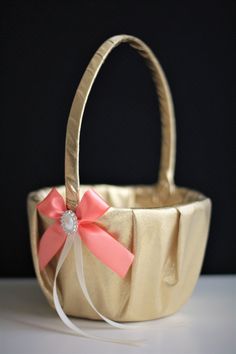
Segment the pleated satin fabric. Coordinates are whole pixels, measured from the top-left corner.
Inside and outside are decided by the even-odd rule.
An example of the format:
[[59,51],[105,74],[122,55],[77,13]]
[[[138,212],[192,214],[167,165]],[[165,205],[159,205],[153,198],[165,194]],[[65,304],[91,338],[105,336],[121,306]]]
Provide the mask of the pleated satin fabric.
[[[211,201],[199,193],[184,189],[176,190],[174,198],[178,201],[183,197],[183,203],[171,206],[143,208],[138,205],[132,209],[126,208],[135,202],[136,191],[140,202],[140,193],[144,196],[144,205],[147,201],[146,196],[154,195],[155,187],[120,187],[104,185],[94,187],[110,205],[115,205],[119,207],[112,207],[99,219],[109,233],[117,235],[117,239],[135,254],[133,265],[124,279],[120,278],[101,262],[83,245],[84,265],[87,286],[92,299],[97,308],[108,318],[118,321],[137,321],[153,319],[169,315],[177,311],[186,301],[190,297],[200,272],[207,240],[211,208]],[[49,189],[43,189],[29,194],[28,203],[32,252],[36,274],[40,285],[49,302],[53,307],[52,289],[57,256],[43,272],[39,272],[38,259],[38,242],[42,231],[46,229],[50,222],[36,212],[36,204],[47,196]],[[75,269],[74,255],[72,251],[65,262],[59,275],[58,279],[60,298],[63,309],[67,314],[79,317],[93,319],[99,319],[84,297],[77,280]],[[81,195],[91,186],[81,186]],[[65,187],[59,187],[60,194],[65,195]],[[165,200],[166,205],[170,204]]]

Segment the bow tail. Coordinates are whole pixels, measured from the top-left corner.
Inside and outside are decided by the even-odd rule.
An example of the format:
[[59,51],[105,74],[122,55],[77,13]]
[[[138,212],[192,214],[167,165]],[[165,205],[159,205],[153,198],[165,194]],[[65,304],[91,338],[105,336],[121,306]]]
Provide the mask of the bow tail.
[[57,291],[57,278],[63,264],[71,249],[74,244],[74,249],[76,264],[76,270],[78,278],[84,294],[86,298],[89,302],[93,309],[105,320],[111,325],[120,328],[127,328],[131,329],[133,328],[137,328],[137,326],[120,324],[115,322],[108,319],[97,311],[90,298],[86,286],[84,277],[83,266],[83,261],[81,245],[80,243],[81,241],[77,234],[75,234],[70,237],[67,237],[59,257],[55,273],[53,288],[53,296],[55,308],[59,316],[65,325],[71,330],[75,333],[84,337],[109,342],[122,344],[133,345],[135,346],[139,344],[139,341],[101,337],[87,333],[78,326],[72,322],[70,318],[66,314],[63,309],[60,303]]
[[96,224],[89,223],[79,225],[79,233],[83,241],[91,252],[103,263],[109,267],[113,271],[117,273],[120,277],[124,278],[127,272],[133,261],[134,255],[125,247],[107,232]]
[[45,268],[52,258],[53,258],[63,245],[65,241],[66,237],[66,236],[58,222],[55,222],[55,223],[49,226],[44,233],[41,238],[39,244],[39,249],[38,253],[39,261],[39,266],[41,271]]

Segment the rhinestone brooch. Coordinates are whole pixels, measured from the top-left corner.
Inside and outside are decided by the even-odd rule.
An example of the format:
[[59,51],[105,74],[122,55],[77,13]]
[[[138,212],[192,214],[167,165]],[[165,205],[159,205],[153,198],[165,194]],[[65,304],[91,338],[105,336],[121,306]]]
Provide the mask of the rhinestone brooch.
[[66,210],[62,215],[60,219],[61,223],[61,225],[65,233],[69,236],[73,234],[77,231],[78,225],[78,220],[76,214],[71,210]]

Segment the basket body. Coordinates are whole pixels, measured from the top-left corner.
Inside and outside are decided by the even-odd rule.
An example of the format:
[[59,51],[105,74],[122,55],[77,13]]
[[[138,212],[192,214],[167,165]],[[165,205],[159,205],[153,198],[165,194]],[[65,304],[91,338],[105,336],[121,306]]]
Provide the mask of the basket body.
[[[207,240],[211,209],[211,200],[198,192],[176,187],[171,196],[160,192],[156,186],[133,186],[123,187],[104,185],[95,185],[94,188],[112,207],[99,219],[107,230],[117,237],[119,241],[135,254],[135,258],[131,268],[124,279],[120,278],[94,256],[84,245],[83,247],[85,276],[87,286],[92,299],[97,308],[108,318],[118,321],[140,321],[154,319],[169,315],[177,311],[189,298],[197,281],[201,269]],[[46,188],[31,193],[28,198],[28,209],[32,251],[35,269],[39,283],[51,306],[53,306],[52,287],[57,257],[54,258],[44,272],[39,272],[37,248],[40,236],[50,223],[50,221],[36,212],[36,204],[46,197],[50,189]],[[70,253],[61,270],[58,280],[60,300],[64,311],[69,315],[91,319],[99,319],[84,297],[76,278],[74,255]],[[81,195],[86,191],[90,186],[81,186]],[[65,195],[65,187],[59,187],[60,194]]]

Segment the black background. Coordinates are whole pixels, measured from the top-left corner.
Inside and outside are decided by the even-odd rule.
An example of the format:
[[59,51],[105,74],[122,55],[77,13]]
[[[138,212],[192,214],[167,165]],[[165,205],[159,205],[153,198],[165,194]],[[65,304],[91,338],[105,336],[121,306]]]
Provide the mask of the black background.
[[[235,152],[233,148],[235,137],[235,34],[233,26],[236,20],[234,3],[229,1],[197,2],[137,1],[38,2],[9,2],[1,6],[1,147],[1,225],[0,268],[1,276],[30,276],[34,274],[30,251],[26,209],[26,199],[28,192],[46,186],[64,184],[64,147],[66,123],[71,103],[78,83],[91,57],[100,44],[111,35],[126,33],[135,35],[146,41],[158,57],[166,73],[173,94],[177,124],[177,149],[176,184],[200,190],[213,200],[212,221],[206,255],[202,271],[206,273],[234,273],[236,269],[235,256]],[[126,44],[116,49],[107,60],[95,84],[86,109],[82,130],[80,175],[82,183],[106,183],[119,184],[152,183],[157,179],[160,145],[160,131],[159,114],[153,85],[148,71],[141,58]]]

